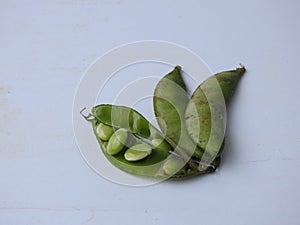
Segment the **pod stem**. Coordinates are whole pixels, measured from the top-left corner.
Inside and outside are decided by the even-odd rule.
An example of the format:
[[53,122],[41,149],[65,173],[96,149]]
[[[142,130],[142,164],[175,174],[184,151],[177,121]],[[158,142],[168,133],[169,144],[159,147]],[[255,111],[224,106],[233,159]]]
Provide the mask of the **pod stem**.
[[201,171],[201,166],[204,166],[209,167],[215,169],[215,167],[213,165],[204,163],[202,162],[200,162],[196,160],[190,159],[191,160],[187,160],[189,161],[187,162],[190,167],[199,171]]
[[214,169],[216,169],[216,167],[212,164],[200,161],[196,160],[192,160],[195,162],[199,164],[199,166],[203,166],[208,167]]
[[80,112],[80,113],[86,120],[90,122],[90,121],[94,120],[95,116],[94,118],[94,114],[93,116],[90,112],[87,116],[83,114],[83,111],[87,110],[86,109],[86,107],[84,107]]
[[244,72],[246,71],[246,69],[244,65],[240,63],[238,68],[236,69],[239,70],[240,70]]
[[179,70],[182,70],[182,67],[178,65],[176,65],[175,68]]

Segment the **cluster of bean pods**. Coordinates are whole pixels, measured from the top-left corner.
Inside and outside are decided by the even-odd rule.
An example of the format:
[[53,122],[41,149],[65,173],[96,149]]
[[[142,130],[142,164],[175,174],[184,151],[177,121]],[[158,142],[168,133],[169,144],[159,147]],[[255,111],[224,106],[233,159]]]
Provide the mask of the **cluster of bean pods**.
[[94,132],[104,154],[112,164],[122,170],[135,175],[156,178],[184,178],[214,172],[220,164],[222,150],[224,146],[225,125],[226,113],[225,107],[233,94],[239,80],[245,72],[244,65],[236,69],[215,74],[200,84],[191,97],[187,93],[186,85],[183,79],[180,66],[176,66],[173,70],[163,77],[156,86],[153,97],[154,111],[161,131],[151,124],[147,119],[134,109],[124,106],[105,104],[98,105],[92,108],[91,113],[84,118],[92,122]]

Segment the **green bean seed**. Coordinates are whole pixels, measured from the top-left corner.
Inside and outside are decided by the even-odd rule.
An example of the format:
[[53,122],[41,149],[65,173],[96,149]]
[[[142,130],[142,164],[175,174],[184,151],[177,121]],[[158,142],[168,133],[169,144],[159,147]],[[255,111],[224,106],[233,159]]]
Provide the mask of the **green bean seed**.
[[172,148],[165,140],[161,139],[154,139],[151,141],[153,146],[155,147],[153,148],[163,151],[168,151],[172,149]]
[[140,144],[132,146],[130,149],[126,150],[126,151],[124,155],[125,159],[129,161],[137,161],[141,160],[145,158],[151,154],[152,150],[151,146],[145,143],[141,144]]
[[128,133],[127,133],[126,129],[120,128],[122,129],[117,130],[111,137],[108,142],[107,149],[107,153],[110,155],[114,155],[120,152],[123,148],[126,143],[127,137],[128,137]]
[[181,158],[175,157],[170,157],[170,158],[166,160],[166,161],[163,165],[163,170],[165,174],[169,175],[173,175],[175,174],[184,167],[185,163]]
[[96,131],[96,132],[99,138],[104,141],[108,141],[112,135],[114,131],[113,128],[102,123],[101,123],[97,126]]

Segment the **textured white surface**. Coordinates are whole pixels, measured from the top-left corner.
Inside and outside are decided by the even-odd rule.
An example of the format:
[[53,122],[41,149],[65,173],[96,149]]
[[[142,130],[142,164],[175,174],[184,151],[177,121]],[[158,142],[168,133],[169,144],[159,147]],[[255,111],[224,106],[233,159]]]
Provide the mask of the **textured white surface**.
[[[9,225],[30,224],[166,224],[239,224],[286,225],[299,224],[300,193],[299,189],[300,145],[299,110],[297,105],[300,94],[299,84],[300,80],[297,69],[300,47],[298,1],[190,1],[138,1],[120,0],[116,1],[78,0],[24,1],[2,0],[0,4],[0,50],[0,161],[0,224]],[[145,188],[131,188],[114,184],[96,175],[84,162],[75,144],[72,128],[72,102],[77,85],[84,71],[94,59],[117,45],[144,39],[155,39],[175,42],[191,49],[201,56],[215,72],[232,68],[242,61],[249,71],[243,78],[229,110],[226,150],[222,166],[217,173],[184,182],[166,182]]]

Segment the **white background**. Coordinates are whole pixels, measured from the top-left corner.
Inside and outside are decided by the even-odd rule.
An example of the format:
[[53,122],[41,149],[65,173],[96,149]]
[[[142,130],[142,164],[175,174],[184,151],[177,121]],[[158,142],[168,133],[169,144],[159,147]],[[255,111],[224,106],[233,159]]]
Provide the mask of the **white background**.
[[[299,210],[300,206],[299,171],[300,161],[300,123],[298,105],[300,76],[298,70],[300,45],[299,2],[295,0],[283,1],[194,1],[64,0],[24,1],[2,0],[0,6],[0,201],[0,225],[81,224],[206,224],[285,225],[300,224]],[[98,57],[112,48],[125,43],[146,39],[154,39],[174,42],[187,47],[201,56],[214,72],[234,68],[242,61],[248,70],[241,81],[228,113],[227,141],[222,166],[217,173],[182,182],[167,182],[143,188],[126,187],[109,182],[92,171],[83,160],[75,143],[72,127],[72,104],[76,88],[84,71]]]

